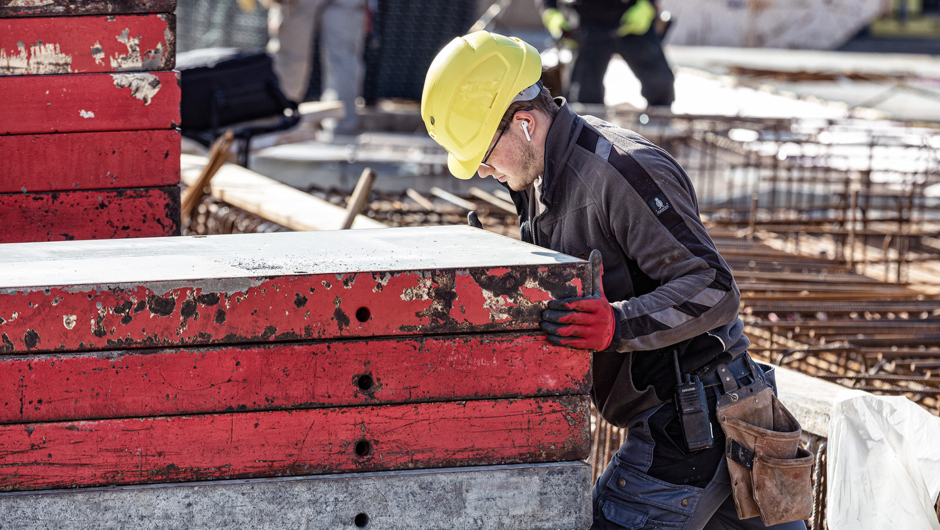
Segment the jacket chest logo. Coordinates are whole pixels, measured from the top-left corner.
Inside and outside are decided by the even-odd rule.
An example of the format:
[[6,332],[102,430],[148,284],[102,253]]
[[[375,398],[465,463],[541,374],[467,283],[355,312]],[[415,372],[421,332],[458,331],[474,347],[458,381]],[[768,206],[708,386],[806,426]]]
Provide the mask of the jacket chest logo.
[[664,194],[661,193],[655,197],[648,202],[649,207],[650,207],[656,216],[659,216],[670,208],[670,205]]

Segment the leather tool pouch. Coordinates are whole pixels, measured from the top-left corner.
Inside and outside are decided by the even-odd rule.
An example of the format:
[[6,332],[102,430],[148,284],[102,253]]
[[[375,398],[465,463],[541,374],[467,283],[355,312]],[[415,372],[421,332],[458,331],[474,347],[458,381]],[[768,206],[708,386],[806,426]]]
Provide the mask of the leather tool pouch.
[[[726,392],[719,400],[715,411],[726,437],[726,453],[733,494],[739,518],[744,519],[760,516],[766,526],[811,518],[813,501],[811,480],[814,462],[813,455],[799,446],[801,431],[799,423],[776,397],[772,388],[760,377],[752,385],[730,389],[726,383]],[[737,386],[732,379],[732,386]]]

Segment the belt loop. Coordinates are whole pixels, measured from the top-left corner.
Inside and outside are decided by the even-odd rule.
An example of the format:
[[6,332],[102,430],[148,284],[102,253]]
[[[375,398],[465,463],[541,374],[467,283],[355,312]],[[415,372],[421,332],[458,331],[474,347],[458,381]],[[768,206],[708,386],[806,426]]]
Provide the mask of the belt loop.
[[723,389],[726,394],[738,389],[739,387],[733,375],[725,363],[718,366],[716,371],[720,379]]
[[757,364],[753,360],[747,352],[741,354],[745,357],[746,361],[755,381],[759,380],[766,388],[770,386],[766,380],[763,372]]

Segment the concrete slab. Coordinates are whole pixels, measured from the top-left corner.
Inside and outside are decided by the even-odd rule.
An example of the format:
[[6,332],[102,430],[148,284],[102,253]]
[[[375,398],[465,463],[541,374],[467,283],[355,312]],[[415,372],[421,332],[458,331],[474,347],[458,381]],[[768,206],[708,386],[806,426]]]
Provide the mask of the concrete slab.
[[591,524],[591,469],[581,461],[564,463],[372,473],[312,477],[227,481],[150,486],[64,490],[25,494],[0,494],[0,528],[33,529],[124,529],[151,530],[173,528],[202,529],[234,528],[433,529],[444,527],[458,529],[584,529]]
[[354,189],[360,175],[367,166],[378,175],[372,189],[382,192],[402,193],[407,189],[427,190],[435,186],[459,195],[467,196],[470,187],[478,187],[491,191],[504,188],[494,179],[473,179],[473,183],[453,178],[447,169],[447,153],[423,132],[413,134],[401,133],[368,133],[357,136],[337,137],[330,140],[309,141],[261,149],[251,157],[250,167],[255,171],[287,185],[301,190],[322,189],[337,189],[350,192]]

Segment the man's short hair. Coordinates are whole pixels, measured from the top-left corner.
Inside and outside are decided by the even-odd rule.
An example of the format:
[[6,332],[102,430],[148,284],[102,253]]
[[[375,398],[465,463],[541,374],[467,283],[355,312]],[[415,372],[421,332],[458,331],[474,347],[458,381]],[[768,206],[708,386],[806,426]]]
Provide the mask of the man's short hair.
[[508,127],[513,116],[517,111],[529,108],[531,107],[544,113],[553,120],[559,109],[555,103],[548,89],[543,87],[534,99],[527,101],[517,101],[512,103],[502,117],[497,130],[501,131]]

